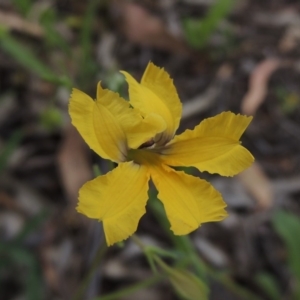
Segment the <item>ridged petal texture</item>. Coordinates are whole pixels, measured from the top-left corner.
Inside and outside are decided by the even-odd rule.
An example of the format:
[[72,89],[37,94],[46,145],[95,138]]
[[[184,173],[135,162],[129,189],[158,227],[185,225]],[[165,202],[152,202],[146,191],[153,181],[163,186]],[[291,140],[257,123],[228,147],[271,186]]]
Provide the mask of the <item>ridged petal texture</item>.
[[224,176],[232,176],[242,171],[248,167],[253,163],[254,159],[250,152],[240,144],[239,139],[253,118],[228,112],[224,112],[214,117],[206,119],[192,130],[187,130],[183,133],[175,137],[166,147],[162,152],[163,154],[162,158],[165,164],[173,166],[193,166],[197,168],[201,171],[207,171],[211,173],[217,173]]
[[99,82],[97,90],[97,98],[95,102],[86,94],[74,88],[70,100],[69,110],[73,124],[78,130],[89,146],[93,150],[102,157],[117,162],[125,161],[128,148],[137,148],[150,139],[158,133],[163,131],[166,127],[164,120],[158,115],[154,114],[150,114],[144,119],[138,112],[131,108],[129,102],[120,97],[118,94],[106,89],[103,89]]
[[69,110],[73,124],[91,148],[98,154],[119,164],[113,171],[88,182],[80,189],[77,210],[88,217],[102,221],[107,244],[111,245],[125,239],[136,231],[140,219],[145,212],[145,208],[148,197],[148,182],[151,177],[158,191],[158,198],[162,201],[173,232],[177,235],[187,234],[196,229],[204,222],[220,221],[226,217],[225,204],[220,193],[213,188],[208,182],[174,169],[169,166],[194,166],[200,170],[232,177],[250,166],[254,160],[250,152],[241,145],[239,139],[253,118],[226,112],[204,120],[192,130],[187,130],[174,138],[180,120],[182,107],[172,80],[164,70],[149,63],[139,84],[129,73],[123,72],[129,85],[130,102],[123,99],[118,94],[103,88],[98,84],[96,101],[82,92],[74,88],[70,100]]
[[71,117],[72,123],[77,129],[82,137],[92,150],[93,150],[100,156],[107,159],[110,158],[105,152],[102,146],[99,142],[96,133],[94,126],[94,115],[95,103],[92,98],[87,95],[79,90],[74,88],[71,95],[70,99],[69,108],[69,113]]
[[169,76],[167,72],[150,62],[147,67],[142,78],[141,83],[138,83],[129,73],[122,71],[129,85],[129,96],[131,105],[136,109],[145,117],[149,114],[156,114],[161,116],[166,123],[166,130],[154,138],[157,145],[162,145],[171,140],[173,137],[179,125],[182,111],[182,106],[172,79]]
[[84,184],[79,193],[79,202],[77,207],[77,211],[91,218],[103,221],[103,225],[107,244],[110,245],[125,239],[136,231],[140,218],[145,212],[145,208],[148,197],[148,183],[150,175],[146,167],[138,165],[132,162],[119,163],[117,168],[103,176],[100,176]]
[[205,181],[180,171],[180,172],[174,170],[166,166],[161,165],[160,167],[153,168],[150,170],[152,179],[158,191],[158,198],[163,202],[166,213],[171,225],[171,230],[177,235],[185,235],[198,228],[203,223],[223,220],[227,216],[227,212],[225,210],[226,205],[220,193],[214,189],[212,185]]

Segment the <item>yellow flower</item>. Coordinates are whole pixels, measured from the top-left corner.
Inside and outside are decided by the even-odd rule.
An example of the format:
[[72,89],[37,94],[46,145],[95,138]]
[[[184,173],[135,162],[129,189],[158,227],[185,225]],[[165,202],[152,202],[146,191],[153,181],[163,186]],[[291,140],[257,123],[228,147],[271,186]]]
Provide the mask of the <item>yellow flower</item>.
[[158,191],[158,198],[162,201],[173,232],[177,235],[185,235],[196,229],[204,222],[219,221],[226,217],[225,204],[220,193],[204,180],[173,169],[171,166],[193,166],[200,170],[232,177],[251,165],[253,158],[249,151],[240,144],[239,139],[253,118],[226,112],[203,121],[192,130],[187,130],[182,134],[175,136],[181,118],[182,106],[172,80],[167,72],[150,62],[147,67],[139,84],[129,73],[123,71],[129,86],[129,102],[110,90],[104,89],[98,83],[96,100],[94,101],[86,94],[76,89],[72,92],[69,109],[73,124],[88,144],[97,154],[119,164],[115,169],[84,184],[79,193],[78,211],[87,217],[102,220],[107,244],[111,245],[125,239],[136,231],[140,219],[145,212],[145,208],[148,197],[148,183],[151,178]]

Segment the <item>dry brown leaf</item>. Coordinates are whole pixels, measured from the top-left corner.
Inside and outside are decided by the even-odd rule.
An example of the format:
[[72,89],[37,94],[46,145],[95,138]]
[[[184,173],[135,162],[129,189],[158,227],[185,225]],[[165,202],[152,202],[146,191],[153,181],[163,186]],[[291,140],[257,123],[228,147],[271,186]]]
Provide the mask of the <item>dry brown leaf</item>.
[[137,4],[125,1],[116,0],[111,3],[111,8],[117,20],[120,29],[130,41],[143,46],[148,46],[182,54],[188,54],[189,52],[188,48],[183,41],[171,34],[161,19],[151,14],[143,7]]
[[249,89],[242,101],[241,106],[241,111],[248,115],[254,115],[259,107],[263,102],[267,93],[267,87],[269,79],[273,72],[281,66],[281,60],[274,58],[270,58],[272,59],[267,59],[262,62],[256,66],[250,77],[249,84]]
[[[249,115],[254,115],[259,107],[263,102],[266,96],[268,89],[268,82],[270,77],[274,71],[284,64],[279,59],[274,58],[270,59],[267,59],[256,66],[250,77],[249,84],[249,89],[242,101],[241,108],[242,113]],[[274,197],[274,192],[270,181],[259,164],[260,163],[255,162],[252,166],[240,174],[239,173],[239,178],[245,188],[253,197],[257,202],[258,209],[267,209],[272,206]]]
[[252,166],[238,175],[240,180],[245,188],[249,193],[257,202],[258,209],[267,209],[272,206],[274,197],[273,193],[273,189],[271,184],[268,178],[261,167],[257,162],[254,162]]
[[297,47],[298,47],[300,39],[300,24],[296,25],[292,25],[286,29],[284,36],[282,38],[279,43],[279,50],[282,52],[288,52],[293,50]]
[[15,30],[20,32],[25,33],[37,38],[42,38],[44,34],[44,30],[43,29],[40,25],[36,23],[30,22],[15,14],[0,11],[0,25],[2,25],[10,30]]
[[88,157],[87,147],[79,134],[76,129],[72,126],[67,129],[65,133],[65,137],[60,150],[58,154],[58,160],[59,168],[64,188],[68,198],[70,201],[73,208],[77,202],[78,192],[80,188],[84,183],[92,178],[92,169]]

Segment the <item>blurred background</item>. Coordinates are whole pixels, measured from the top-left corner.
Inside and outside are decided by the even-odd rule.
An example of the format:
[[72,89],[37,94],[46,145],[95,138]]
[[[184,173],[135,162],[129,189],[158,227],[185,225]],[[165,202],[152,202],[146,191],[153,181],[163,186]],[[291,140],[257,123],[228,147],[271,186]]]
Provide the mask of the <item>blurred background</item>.
[[[126,70],[139,80],[149,60],[166,69],[173,79],[184,106],[180,132],[196,125],[203,119],[227,110],[254,116],[252,123],[242,138],[242,142],[256,158],[254,166],[234,178],[224,178],[190,169],[185,170],[210,181],[223,195],[228,205],[229,217],[222,222],[206,224],[190,235],[197,271],[183,261],[190,258],[166,226],[159,225],[162,218],[155,209],[148,208],[140,223],[137,234],[146,245],[156,246],[177,255],[175,260],[169,257],[164,261],[171,267],[182,265],[200,279],[212,300],[277,299],[300,300],[300,46],[300,3],[296,0],[144,0],[136,1],[114,0],[64,1],[0,0],[0,300],[77,299],[134,299],[140,300],[206,299],[191,282],[195,279],[186,275],[176,276],[163,268],[158,270],[160,277],[153,274],[141,249],[129,238],[124,244],[106,248],[100,223],[79,215],[75,210],[79,187],[94,176],[93,166],[97,165],[104,174],[113,166],[92,153],[70,123],[68,104],[71,88],[75,87],[95,97],[97,81],[101,80],[104,86],[127,97],[127,86],[118,70]],[[155,192],[150,192],[150,198],[156,198]],[[188,294],[194,287],[197,291],[192,295]]]

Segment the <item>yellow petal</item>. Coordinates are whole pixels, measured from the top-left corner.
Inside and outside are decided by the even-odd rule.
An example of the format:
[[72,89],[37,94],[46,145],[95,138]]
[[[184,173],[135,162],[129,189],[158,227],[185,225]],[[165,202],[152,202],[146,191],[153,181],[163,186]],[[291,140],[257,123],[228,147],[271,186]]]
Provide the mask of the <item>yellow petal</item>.
[[[149,115],[144,118],[139,114],[139,112],[130,107],[130,103],[122,98],[116,93],[106,89],[103,89],[99,82],[97,89],[97,97],[96,104],[99,109],[98,114],[98,122],[96,126],[98,139],[101,143],[106,144],[108,153],[118,152],[112,148],[113,145],[117,145],[119,143],[118,149],[122,151],[125,157],[127,151],[126,147],[121,148],[123,144],[121,142],[125,140],[128,148],[137,148],[144,143],[155,136],[158,133],[163,131],[166,127],[164,120],[158,115],[153,114]],[[111,122],[107,122],[107,126],[104,126],[105,120],[111,120]],[[111,140],[110,144],[106,136],[107,134]],[[104,115],[101,118],[100,114]]]
[[100,176],[91,181],[87,182],[80,190],[79,195],[79,202],[77,207],[77,211],[89,217],[103,221],[103,225],[107,244],[110,245],[125,239],[136,231],[140,218],[145,212],[145,207],[148,197],[147,193],[148,189],[149,174],[147,168],[130,162],[119,163],[117,168],[103,176]]
[[109,158],[109,157],[104,150],[100,144],[97,138],[93,118],[94,114],[95,102],[89,96],[77,89],[73,89],[72,92],[69,105],[69,113],[72,119],[72,123],[77,129],[90,148],[96,152],[96,153],[104,158]]
[[127,137],[129,148],[134,149],[136,149],[144,143],[150,140],[155,137],[157,133],[159,133],[165,130],[166,128],[166,124],[164,120],[159,115],[155,114],[149,114],[139,122],[134,123],[132,120],[130,125],[129,123],[128,126],[125,130]]
[[151,168],[151,177],[158,191],[158,198],[163,202],[166,212],[166,213],[171,225],[171,230],[177,235],[182,235],[187,234],[196,229],[202,224],[200,223],[218,221],[224,219],[227,215],[225,209],[226,205],[222,198],[221,194],[217,191],[207,182],[196,177],[186,174],[183,172],[178,172],[166,166],[159,167]]
[[177,91],[174,85],[172,80],[167,72],[162,68],[157,67],[153,63],[149,62],[141,80],[141,85],[147,87],[157,95],[163,102],[168,108],[172,116],[174,124],[174,135],[179,125],[182,113],[182,105],[178,96]]
[[112,161],[119,162],[126,160],[127,150],[127,140],[125,132],[121,125],[122,122],[126,122],[127,118],[125,109],[127,108],[129,111],[129,104],[117,94],[110,91],[106,89],[102,89],[99,82],[97,89],[97,96],[93,113],[93,122],[96,134],[98,141],[105,153],[107,158],[111,159]]
[[197,168],[201,171],[207,171],[211,173],[217,173],[226,176],[232,176],[242,171],[247,168],[253,163],[254,159],[250,152],[240,144],[239,139],[253,118],[241,115],[236,115],[230,112],[224,112],[214,117],[206,119],[192,130],[187,130],[182,134],[177,136],[168,144],[163,152],[162,158],[165,163],[172,166],[193,166]]
[[177,92],[172,80],[169,76],[167,72],[151,63],[149,63],[145,71],[140,84],[128,73],[124,71],[122,71],[129,85],[129,92],[130,102],[134,108],[139,110],[143,116],[153,113],[161,116],[165,121],[167,126],[165,131],[162,133],[157,135],[155,139],[158,145],[162,145],[172,139],[179,125],[181,116],[182,108]]

